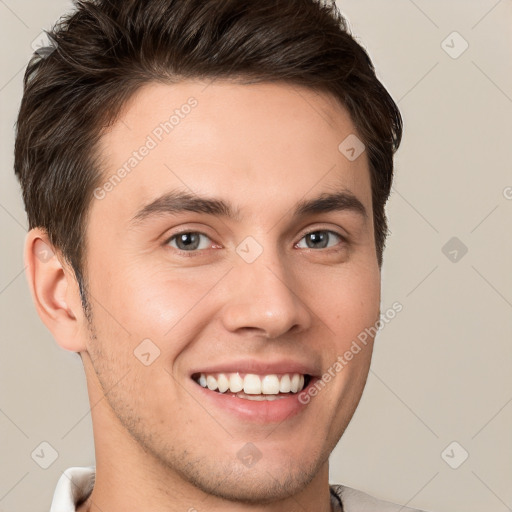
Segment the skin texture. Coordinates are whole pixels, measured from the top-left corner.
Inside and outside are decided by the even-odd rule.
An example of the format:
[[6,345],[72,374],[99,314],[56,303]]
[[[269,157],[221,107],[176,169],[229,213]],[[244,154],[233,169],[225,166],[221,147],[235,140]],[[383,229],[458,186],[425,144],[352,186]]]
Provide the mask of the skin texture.
[[[104,160],[105,180],[121,167],[161,122],[193,96],[198,104],[102,199],[92,199],[87,228],[87,275],[92,324],[85,318],[74,276],[57,250],[51,259],[37,257],[49,242],[41,229],[30,230],[26,242],[27,275],[38,312],[62,348],[81,353],[87,379],[95,441],[97,471],[94,492],[80,510],[119,512],[127,510],[176,511],[329,511],[328,459],[358,405],[370,367],[373,339],[353,358],[299,414],[276,424],[245,423],[227,411],[202,404],[197,384],[189,376],[191,369],[241,358],[264,360],[287,358],[310,361],[321,375],[347,350],[360,332],[376,323],[380,312],[380,273],[375,250],[370,178],[366,153],[350,162],[337,148],[348,135],[358,134],[346,110],[330,96],[284,83],[241,85],[217,81],[211,84],[189,81],[173,85],[149,84],[139,89],[125,106],[118,120],[102,136],[100,150]],[[163,193],[176,189],[225,199],[241,210],[238,221],[195,212],[154,216],[134,226],[129,222],[139,209]],[[296,202],[339,190],[351,191],[364,205],[369,215],[366,220],[351,211],[336,211],[292,218]],[[204,233],[193,258],[166,241],[179,230]],[[350,238],[348,243],[331,234],[328,248],[307,247],[305,234],[325,229]],[[160,356],[147,367],[133,354],[143,339],[149,339],[160,349]],[[250,235],[264,250],[250,265],[235,250]],[[246,468],[236,453],[250,441],[263,455],[255,465]]]

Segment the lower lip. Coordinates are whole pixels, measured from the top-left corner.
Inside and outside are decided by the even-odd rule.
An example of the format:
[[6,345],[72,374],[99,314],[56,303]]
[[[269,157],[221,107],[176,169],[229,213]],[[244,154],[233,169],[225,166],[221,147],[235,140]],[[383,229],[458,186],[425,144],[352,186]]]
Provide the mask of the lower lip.
[[223,393],[204,388],[194,381],[193,382],[204,401],[213,404],[215,407],[223,409],[243,420],[263,424],[281,422],[295,416],[304,410],[308,404],[304,404],[299,401],[299,395],[307,391],[308,389],[317,379],[312,378],[307,387],[303,389],[300,393],[293,394],[274,400],[267,400],[257,401],[238,397],[234,394],[229,392]]

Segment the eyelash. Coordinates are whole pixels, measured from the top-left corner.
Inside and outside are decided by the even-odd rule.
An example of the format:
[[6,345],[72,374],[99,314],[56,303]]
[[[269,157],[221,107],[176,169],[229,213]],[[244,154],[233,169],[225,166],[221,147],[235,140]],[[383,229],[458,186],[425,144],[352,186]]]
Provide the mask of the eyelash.
[[[341,239],[341,243],[336,245],[342,245],[344,246],[349,243],[348,238],[335,231],[327,229],[314,229],[303,234],[298,243],[305,238],[305,237],[314,233],[324,232],[335,235]],[[202,235],[206,237],[211,240],[209,236],[199,231],[185,230],[174,234],[168,238],[164,241],[164,246],[168,246],[170,242],[177,238],[178,236],[186,234],[197,234]],[[190,251],[186,251],[175,247],[171,247],[175,252],[186,257],[192,257],[199,256],[206,249],[195,249]],[[338,251],[342,249],[340,248],[336,249],[331,247],[317,250],[313,248],[305,248],[313,251],[332,251],[330,250]]]

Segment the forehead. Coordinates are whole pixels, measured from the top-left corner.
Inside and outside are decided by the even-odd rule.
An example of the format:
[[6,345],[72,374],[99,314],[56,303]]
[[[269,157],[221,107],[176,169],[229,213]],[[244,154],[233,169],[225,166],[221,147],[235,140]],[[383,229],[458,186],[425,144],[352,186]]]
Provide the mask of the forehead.
[[366,153],[351,162],[338,148],[346,138],[358,134],[347,110],[331,96],[302,87],[283,83],[269,83],[242,85],[229,82],[212,82],[185,81],[172,85],[152,83],[140,88],[125,105],[117,121],[102,136],[99,148],[103,163],[103,176],[100,185],[105,193],[101,201],[93,201],[92,209],[100,212],[108,206],[120,222],[126,222],[141,207],[166,192],[178,189],[192,193],[222,197],[236,196],[236,203],[242,214],[253,211],[274,213],[309,196],[317,196],[321,191],[349,190],[371,209],[371,193]]

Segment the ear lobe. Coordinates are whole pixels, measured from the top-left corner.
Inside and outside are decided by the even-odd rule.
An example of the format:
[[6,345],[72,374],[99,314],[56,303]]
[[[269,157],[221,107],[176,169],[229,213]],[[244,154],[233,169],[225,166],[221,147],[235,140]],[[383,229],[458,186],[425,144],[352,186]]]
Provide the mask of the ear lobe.
[[28,232],[25,241],[25,249],[24,256],[28,283],[36,309],[42,321],[51,332],[59,345],[66,350],[77,352],[86,350],[81,334],[84,317],[77,284],[73,271],[64,263],[64,259],[60,253],[53,248],[45,232],[37,227]]

